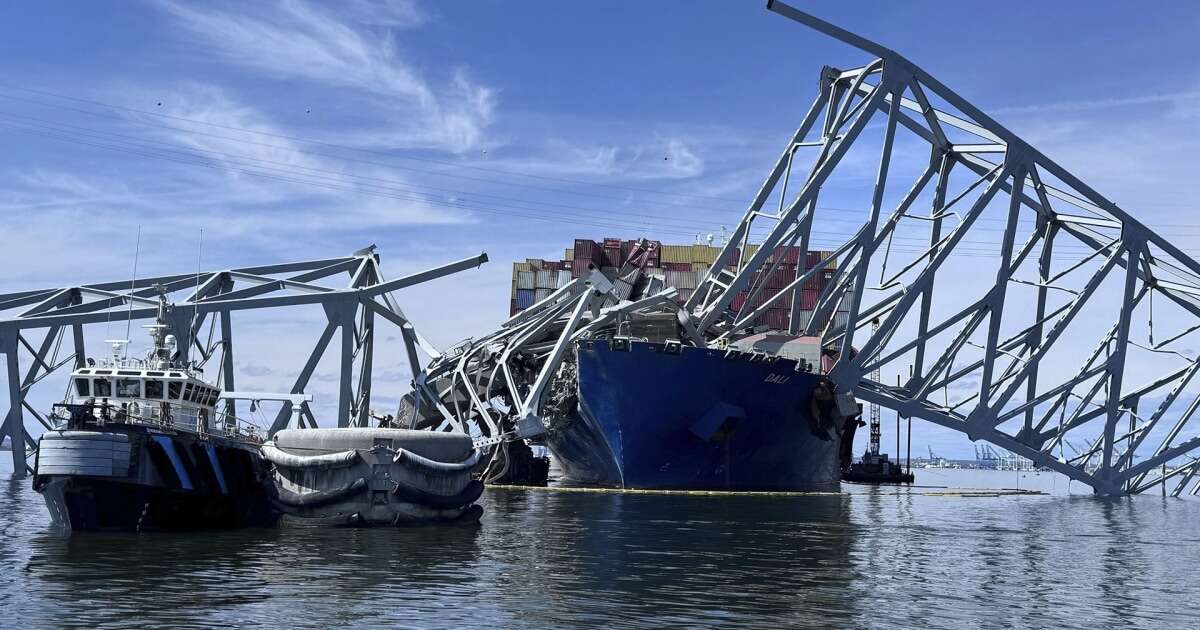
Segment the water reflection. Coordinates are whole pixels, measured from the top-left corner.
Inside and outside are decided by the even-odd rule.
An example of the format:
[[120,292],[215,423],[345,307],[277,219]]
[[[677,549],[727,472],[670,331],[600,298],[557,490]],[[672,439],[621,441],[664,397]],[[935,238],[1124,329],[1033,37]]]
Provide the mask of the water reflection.
[[[614,625],[683,622],[728,623],[739,618],[775,619],[784,624],[819,615],[845,616],[848,612],[840,594],[850,579],[846,566],[854,528],[849,524],[848,497],[750,498],[564,494],[535,496],[525,493],[493,496],[491,515],[528,530],[530,541],[519,552],[532,554],[527,572],[502,585],[531,596],[574,601],[573,615],[578,622],[613,622],[615,610],[620,612]],[[538,513],[538,523],[527,523],[517,514],[509,521],[510,501],[524,504],[522,514]]]
[[1200,587],[1190,576],[1200,557],[1200,502],[1146,498],[1103,501],[1088,497],[950,497],[890,489],[849,488],[849,494],[790,498],[663,496],[488,490],[481,527],[386,529],[329,529],[288,522],[283,528],[210,533],[64,536],[50,529],[41,500],[24,482],[6,482],[0,491],[0,614],[36,627],[177,626],[250,625],[324,627],[337,623],[371,626],[665,627],[1095,627],[1197,627],[1197,620],[1188,609],[1172,609],[1169,602],[1195,600]]

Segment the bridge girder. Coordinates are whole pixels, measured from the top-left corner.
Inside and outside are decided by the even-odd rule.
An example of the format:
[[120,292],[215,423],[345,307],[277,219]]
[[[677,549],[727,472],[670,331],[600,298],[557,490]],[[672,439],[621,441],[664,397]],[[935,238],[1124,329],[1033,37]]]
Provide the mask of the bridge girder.
[[[366,426],[370,410],[376,315],[399,328],[414,376],[421,372],[417,349],[436,359],[441,352],[417,333],[391,293],[486,263],[486,253],[391,280],[385,280],[374,245],[350,256],[79,285],[0,294],[0,351],[6,362],[9,406],[0,434],[10,438],[15,476],[21,477],[33,470],[29,456],[36,448],[35,431],[51,428],[46,416],[28,401],[33,386],[65,366],[83,367],[85,359],[84,325],[155,318],[157,307],[153,297],[161,289],[174,298],[169,315],[171,331],[179,341],[178,360],[203,364],[218,358],[218,383],[224,391],[235,391],[232,312],[321,305],[327,323],[307,359],[268,432],[275,433],[296,416],[303,426],[316,426],[316,419],[302,395],[335,334],[340,333],[337,426]],[[224,412],[236,418],[236,401],[226,398]],[[293,400],[301,400],[299,414],[292,414]],[[40,344],[29,341],[41,333]],[[64,345],[70,329],[69,351]]]
[[[985,440],[1087,484],[1102,496],[1140,492],[1179,477],[1171,492],[1179,495],[1198,472],[1200,389],[1193,378],[1200,367],[1194,344],[1200,324],[1200,264],[903,56],[778,1],[767,8],[871,54],[875,61],[850,70],[823,69],[817,97],[703,282],[686,304],[700,332],[719,339],[737,333],[788,294],[793,294],[791,332],[822,336],[840,354],[830,378],[863,400]],[[802,261],[824,226],[850,222],[849,237],[812,271],[799,273],[772,301],[754,301],[784,260],[773,253],[786,246],[800,247]],[[845,208],[826,208],[818,200],[833,197],[845,206],[844,184],[860,177],[868,160],[876,165],[869,197],[862,199],[857,219],[847,221]],[[830,278],[807,317],[800,316],[800,290],[810,278],[823,272]],[[734,312],[730,305],[740,291],[761,307]],[[1093,445],[1069,457],[1064,447],[1074,439]],[[898,379],[893,385],[871,376],[881,370]],[[844,324],[832,317],[839,307],[848,312]],[[897,190],[894,179],[913,182]]]

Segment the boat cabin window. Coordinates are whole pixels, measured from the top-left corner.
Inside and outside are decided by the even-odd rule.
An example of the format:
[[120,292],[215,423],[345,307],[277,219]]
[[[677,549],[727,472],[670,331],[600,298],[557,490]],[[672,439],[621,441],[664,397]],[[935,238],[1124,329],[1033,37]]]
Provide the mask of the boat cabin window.
[[194,385],[191,383],[186,383],[184,389],[183,400],[189,402],[194,402]]
[[164,391],[163,381],[157,380],[147,380],[145,383],[145,397],[153,399],[162,399]]
[[180,396],[182,383],[176,381],[168,382],[168,398],[172,400],[178,400]]
[[142,397],[141,384],[142,381],[138,379],[118,379],[117,384],[117,393],[118,397],[125,397],[138,398]]
[[94,379],[93,386],[93,395],[96,397],[110,397],[112,394],[111,381],[104,378]]
[[208,403],[207,401],[208,406],[215,406],[217,402],[219,392],[215,390],[210,389],[208,393],[209,393]]
[[90,386],[89,379],[85,378],[76,378],[75,383],[77,395],[81,397],[86,397],[90,395]]

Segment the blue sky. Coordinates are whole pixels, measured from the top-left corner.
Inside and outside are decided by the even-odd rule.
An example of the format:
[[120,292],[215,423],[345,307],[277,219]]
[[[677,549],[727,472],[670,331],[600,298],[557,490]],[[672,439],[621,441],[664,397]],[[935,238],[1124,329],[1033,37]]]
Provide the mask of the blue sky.
[[[201,228],[205,268],[341,255],[375,242],[391,276],[487,250],[493,264],[400,296],[417,325],[440,345],[485,331],[506,314],[511,260],[557,256],[575,237],[650,236],[680,243],[736,222],[814,94],[821,65],[848,67],[866,62],[864,55],[765,10],[760,2],[567,3],[563,2],[258,2],[254,3],[48,2],[0,6],[0,212],[6,214],[0,290],[125,277],[131,272],[134,234],[143,229],[139,274],[194,269]],[[1200,250],[1200,222],[1192,211],[1200,145],[1200,71],[1196,71],[1200,8],[1191,3],[810,3],[796,5],[905,54],[1151,226],[1164,225],[1185,250]],[[284,344],[248,341],[244,378],[262,387],[285,388],[315,334],[309,314],[250,322]],[[919,425],[914,448],[923,453],[926,438],[943,454],[971,453],[966,439]],[[398,353],[380,360],[399,388],[404,364]]]

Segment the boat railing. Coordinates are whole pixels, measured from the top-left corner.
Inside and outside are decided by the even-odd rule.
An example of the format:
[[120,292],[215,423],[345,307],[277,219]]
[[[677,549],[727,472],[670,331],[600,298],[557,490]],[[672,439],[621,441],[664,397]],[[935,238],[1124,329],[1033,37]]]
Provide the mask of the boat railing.
[[260,428],[247,421],[223,412],[204,413],[201,409],[177,408],[165,410],[160,406],[152,404],[91,402],[87,403],[62,403],[54,405],[50,418],[60,427],[69,429],[82,428],[86,423],[101,426],[108,424],[131,424],[191,432],[202,436],[213,435],[260,443],[264,440]]

